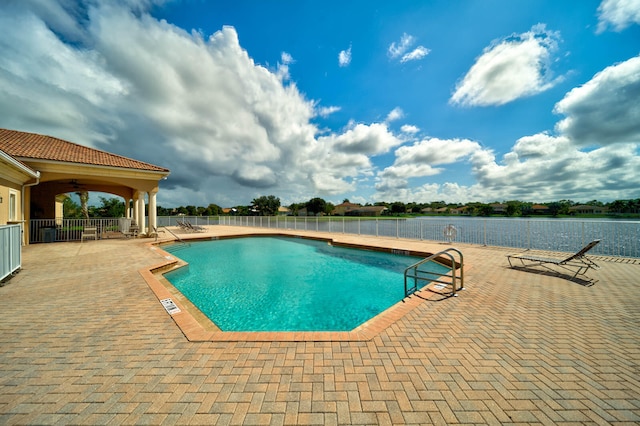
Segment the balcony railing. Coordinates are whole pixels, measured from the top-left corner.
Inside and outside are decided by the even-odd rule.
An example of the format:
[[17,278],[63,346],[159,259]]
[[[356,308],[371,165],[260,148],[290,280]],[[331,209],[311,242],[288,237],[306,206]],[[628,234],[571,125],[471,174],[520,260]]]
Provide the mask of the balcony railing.
[[21,250],[22,246],[21,237],[22,232],[21,225],[17,224],[9,225],[0,226],[0,282],[5,280],[21,268]]

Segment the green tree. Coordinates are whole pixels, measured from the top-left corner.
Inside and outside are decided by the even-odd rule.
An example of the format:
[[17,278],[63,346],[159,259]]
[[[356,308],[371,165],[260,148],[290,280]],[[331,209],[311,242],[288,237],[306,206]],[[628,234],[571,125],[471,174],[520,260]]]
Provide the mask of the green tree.
[[298,215],[299,210],[305,207],[305,203],[293,203],[287,207],[290,209],[291,215],[296,216]]
[[81,206],[74,201],[71,197],[66,197],[63,202],[63,218],[77,219],[82,217],[82,211]]
[[249,207],[247,206],[236,206],[234,207],[236,211],[233,213],[234,215],[243,216],[248,216],[249,214]]
[[325,211],[324,211],[326,215],[331,215],[333,212],[335,208],[335,206],[334,204],[330,202],[326,202],[325,209]]
[[493,212],[493,208],[491,205],[487,204],[480,204],[474,208],[476,214],[480,216],[489,217]]
[[324,199],[315,197],[317,198],[310,199],[306,204],[307,212],[316,215],[320,213],[324,213],[326,210],[327,203]]
[[550,213],[553,217],[557,217],[560,213],[562,208],[562,204],[558,202],[552,202],[547,204]]
[[222,208],[219,206],[215,204],[209,204],[207,208],[207,215],[210,216],[214,216],[222,214]]
[[404,203],[400,202],[394,202],[391,204],[390,211],[391,213],[397,215],[406,213],[406,207]]
[[272,195],[267,196],[262,196],[258,198],[253,199],[252,204],[254,209],[256,209],[259,215],[264,216],[271,216],[276,215],[280,206],[280,199]]
[[99,197],[101,204],[94,209],[94,215],[97,217],[123,217],[125,210],[124,202],[116,198],[111,198]]
[[509,201],[505,204],[507,204],[506,213],[507,216],[517,216],[521,215],[521,204],[523,204],[519,201]]
[[521,205],[521,213],[523,217],[527,217],[531,216],[534,212],[533,208],[533,204],[529,202],[523,202]]

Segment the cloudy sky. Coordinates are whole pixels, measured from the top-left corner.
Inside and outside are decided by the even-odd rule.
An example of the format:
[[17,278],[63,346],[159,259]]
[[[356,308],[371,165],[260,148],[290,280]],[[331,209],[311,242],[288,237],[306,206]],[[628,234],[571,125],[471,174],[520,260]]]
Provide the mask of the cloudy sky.
[[490,202],[516,199],[539,202],[563,199],[607,201],[640,197],[640,0],[567,1],[547,0],[449,0],[421,2],[406,0],[261,0],[210,1],[204,0],[2,0],[0,12],[0,127],[50,135],[169,168],[172,175],[163,183],[157,201],[163,206],[218,204],[224,207],[249,204],[254,197],[276,195],[284,205],[320,197],[337,204],[347,197],[353,202],[400,201]]

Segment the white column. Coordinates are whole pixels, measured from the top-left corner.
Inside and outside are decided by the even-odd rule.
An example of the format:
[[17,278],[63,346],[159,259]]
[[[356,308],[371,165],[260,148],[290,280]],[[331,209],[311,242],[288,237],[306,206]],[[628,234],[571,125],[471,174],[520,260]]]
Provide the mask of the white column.
[[138,192],[137,207],[137,223],[140,229],[140,233],[145,233],[146,228],[145,221],[145,213],[144,192]]
[[149,204],[148,208],[149,210],[148,214],[149,218],[149,226],[148,235],[155,233],[154,228],[158,229],[157,228],[157,218],[156,203],[156,199],[157,191],[153,191],[148,193],[149,200]]
[[128,198],[126,196],[124,200],[125,204],[125,218],[129,219],[130,217],[131,219],[131,207],[130,209],[131,200]]
[[138,221],[139,217],[138,208],[138,196],[139,192],[137,191],[135,191],[133,197],[133,220],[139,225]]

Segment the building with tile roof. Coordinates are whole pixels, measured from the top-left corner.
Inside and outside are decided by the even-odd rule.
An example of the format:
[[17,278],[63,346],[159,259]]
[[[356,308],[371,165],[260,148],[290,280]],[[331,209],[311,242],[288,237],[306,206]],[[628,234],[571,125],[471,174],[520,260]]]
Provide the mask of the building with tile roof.
[[[137,222],[144,233],[151,234],[156,226],[156,198],[159,182],[169,176],[170,170],[159,166],[45,135],[0,128],[0,197],[6,197],[14,204],[4,203],[0,204],[0,225],[15,221],[27,224],[34,219],[56,219],[56,197],[62,194],[82,191],[107,193],[122,197],[128,206],[133,200],[133,211],[126,209],[127,215]],[[148,224],[145,223],[145,202],[149,205]],[[29,241],[29,226],[24,226],[25,240]]]

